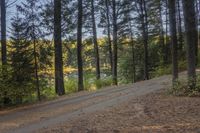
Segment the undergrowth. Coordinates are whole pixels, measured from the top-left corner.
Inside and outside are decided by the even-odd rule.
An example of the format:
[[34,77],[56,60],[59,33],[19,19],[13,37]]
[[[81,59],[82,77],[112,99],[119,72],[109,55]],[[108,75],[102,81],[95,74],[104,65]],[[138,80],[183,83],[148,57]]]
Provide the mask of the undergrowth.
[[180,81],[176,81],[173,86],[173,87],[170,88],[168,92],[170,93],[168,94],[171,94],[175,96],[183,96],[196,97],[200,97],[200,75],[198,75],[197,78],[196,82],[196,86],[193,88],[190,87],[190,85],[188,85],[188,81],[184,80]]

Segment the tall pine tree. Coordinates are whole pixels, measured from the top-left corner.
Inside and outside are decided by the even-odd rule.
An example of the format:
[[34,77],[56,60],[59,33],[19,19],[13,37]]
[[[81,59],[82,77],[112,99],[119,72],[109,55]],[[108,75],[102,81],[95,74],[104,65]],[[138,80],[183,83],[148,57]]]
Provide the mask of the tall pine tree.
[[18,103],[22,103],[22,101],[23,97],[33,92],[34,78],[34,66],[33,62],[34,60],[33,49],[30,42],[26,36],[26,30],[28,25],[27,24],[23,22],[22,18],[19,18],[17,14],[12,20],[11,27],[12,34],[11,39],[11,48],[10,46],[11,51],[9,53],[11,58],[12,77],[12,81],[15,86],[13,92],[17,92],[16,93],[14,96],[16,97],[16,102]]
[[77,55],[78,71],[78,90],[80,91],[84,90],[83,77],[83,68],[82,53],[82,31],[83,21],[82,23],[83,17],[83,2],[82,0],[78,0],[78,16],[77,31]]
[[6,65],[7,61],[7,53],[6,38],[6,4],[5,0],[1,0],[0,6],[1,10],[1,52],[2,56],[1,54],[2,64],[5,65]]
[[196,58],[198,46],[198,39],[197,28],[196,19],[195,6],[195,2],[193,1],[187,0],[183,0],[184,18],[186,33],[186,43],[187,47],[186,49],[187,53],[188,67],[188,84],[190,88],[190,89],[194,89],[196,86]]
[[172,49],[172,71],[173,79],[173,83],[175,83],[178,78],[178,45],[177,38],[176,23],[176,2],[173,0],[169,0],[168,7],[169,5],[169,14],[170,30],[171,41]]
[[38,4],[38,0],[26,0],[24,3],[23,1],[21,6],[17,6],[17,8],[22,15],[23,15],[25,21],[24,22],[27,26],[26,31],[26,35],[27,41],[29,41],[33,46],[34,63],[35,77],[35,87],[37,92],[38,98],[39,101],[40,99],[40,90],[39,77],[38,70],[39,72],[38,65],[38,47],[39,39],[41,35],[40,24],[40,18],[38,12],[39,8]]
[[64,84],[63,73],[63,68],[62,51],[62,44],[61,27],[61,0],[54,0],[54,37],[55,53],[55,86],[56,92],[58,95],[62,95],[65,94]]

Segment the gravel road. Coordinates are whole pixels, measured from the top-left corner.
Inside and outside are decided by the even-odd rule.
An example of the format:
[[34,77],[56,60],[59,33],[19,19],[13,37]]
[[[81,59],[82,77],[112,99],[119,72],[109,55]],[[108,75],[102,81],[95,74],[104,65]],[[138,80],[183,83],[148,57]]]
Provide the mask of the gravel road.
[[[112,108],[118,105],[123,104],[127,101],[137,97],[145,95],[171,86],[171,76],[161,76],[163,77],[156,78],[148,81],[144,81],[133,84],[120,86],[116,87],[110,87],[94,92],[82,92],[69,96],[65,96],[53,101],[46,102],[19,108],[15,109],[0,111],[0,131],[3,133],[29,133],[36,132],[42,129],[54,126],[58,124],[80,118],[82,117],[82,115],[93,113],[97,111],[102,111],[109,108]],[[180,75],[185,76],[185,73]]]

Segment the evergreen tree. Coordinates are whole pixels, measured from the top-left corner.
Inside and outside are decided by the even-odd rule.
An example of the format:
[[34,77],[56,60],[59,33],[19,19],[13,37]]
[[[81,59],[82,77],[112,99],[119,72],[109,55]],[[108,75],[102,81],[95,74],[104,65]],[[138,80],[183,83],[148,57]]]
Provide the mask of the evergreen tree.
[[160,36],[159,34],[160,38],[161,50],[162,55],[163,59],[162,57],[163,61],[163,65],[165,65],[165,60],[164,62],[165,58],[165,45],[166,47],[164,34],[163,21],[162,13],[164,12],[162,12],[163,6],[163,1],[162,0],[158,0],[159,4],[158,3],[159,7],[158,5],[159,10],[160,22]]
[[32,45],[33,43],[33,49],[34,61],[35,79],[35,87],[37,92],[38,98],[39,101],[40,99],[40,92],[39,77],[38,70],[39,72],[38,65],[38,51],[39,39],[42,35],[40,28],[40,18],[38,12],[39,11],[38,0],[26,0],[24,3],[23,1],[21,6],[18,5],[17,8],[19,12],[20,13],[22,14],[25,21],[24,22],[27,26],[26,31],[26,35],[27,41],[29,41]]
[[34,76],[34,65],[33,63],[34,59],[33,50],[30,42],[26,36],[26,30],[28,25],[27,24],[23,22],[22,18],[19,18],[18,15],[12,19],[11,28],[12,33],[11,40],[11,50],[9,54],[10,54],[12,73],[12,82],[14,86],[15,90],[12,91],[17,93],[13,96],[15,96],[17,101],[15,102],[20,103],[22,102],[22,98],[33,92]]
[[177,38],[176,23],[176,2],[173,0],[169,0],[169,14],[170,30],[171,43],[172,47],[172,67],[173,83],[175,83],[177,81],[178,77],[178,47]]
[[[63,49],[63,65],[66,66],[72,65],[71,61],[72,54],[76,54],[71,52],[72,50],[72,48],[68,45],[71,45],[67,42],[73,41],[75,40],[75,36],[76,30],[75,32],[76,26],[76,20],[77,18],[75,17],[76,11],[77,10],[76,7],[77,7],[76,2],[69,0],[61,0],[61,29],[62,42],[64,46]],[[48,38],[54,31],[54,2],[51,0],[47,0],[41,7],[40,18],[41,16],[41,27],[45,29],[44,36]],[[43,49],[48,52],[47,50]],[[65,60],[66,58],[66,62]]]
[[111,13],[110,9],[111,5],[111,1],[107,0],[101,0],[101,2],[100,0],[98,4],[100,15],[100,20],[98,26],[98,27],[103,29],[103,33],[107,36],[107,40],[106,41],[107,45],[106,47],[108,52],[107,52],[108,54],[111,71],[110,71],[112,74],[113,64],[113,54],[111,35]]
[[95,10],[95,0],[91,0],[91,9],[92,23],[93,38],[94,47],[95,55],[96,69],[96,77],[98,81],[100,78],[100,64],[99,49],[97,37],[96,21]]
[[181,1],[183,2],[184,20],[186,32],[186,43],[187,47],[186,49],[187,53],[188,69],[188,85],[190,88],[191,89],[195,89],[196,85],[196,58],[198,46],[198,36],[197,29],[196,18],[195,7],[195,3],[194,1],[186,0]]
[[[75,2],[71,0],[61,0],[61,16],[62,38],[69,40],[69,39],[74,38],[76,31],[75,32],[76,27],[76,23],[77,19],[76,16],[77,6],[77,2]],[[43,4],[41,6],[40,16],[41,18],[41,28],[42,26],[45,30],[45,35],[48,36],[52,34],[53,34],[54,30],[54,3],[52,0],[48,0]]]
[[112,72],[113,80],[113,84],[116,85],[118,84],[117,75],[117,70],[118,54],[118,36],[117,32],[118,34],[117,20],[118,16],[117,15],[116,0],[112,0],[112,14],[113,22],[112,20],[113,24],[113,67]]
[[148,59],[149,55],[148,47],[149,39],[149,17],[147,10],[147,4],[146,0],[138,0],[136,3],[136,7],[138,15],[138,20],[140,21],[138,21],[140,25],[139,28],[141,30],[141,34],[143,39],[144,51],[144,79],[147,80],[149,79],[149,57]]
[[170,56],[170,45],[168,39],[168,33],[169,25],[168,27],[169,23],[169,17],[168,13],[169,15],[168,4],[168,0],[165,0],[165,5],[164,3],[165,9],[165,46],[164,55],[164,59],[163,60],[165,61],[163,61],[165,65],[169,64],[170,60],[169,58]]
[[177,17],[177,22],[178,36],[178,41],[179,45],[178,43],[178,48],[181,54],[183,50],[184,43],[183,38],[184,40],[183,36],[182,27],[182,21],[183,23],[181,15],[182,14],[181,1],[179,0],[177,0],[177,13],[176,11]]
[[0,6],[1,10],[1,54],[2,64],[5,65],[7,64],[7,53],[6,38],[6,4],[5,0],[1,0]]
[[61,1],[59,0],[54,0],[54,37],[55,53],[55,86],[56,92],[58,95],[62,95],[65,94],[64,84],[63,73],[63,67],[62,50],[62,43],[61,26]]
[[78,16],[77,31],[77,55],[78,71],[78,90],[80,91],[84,90],[83,77],[83,66],[82,51],[82,34],[83,18],[83,2],[82,0],[78,0]]

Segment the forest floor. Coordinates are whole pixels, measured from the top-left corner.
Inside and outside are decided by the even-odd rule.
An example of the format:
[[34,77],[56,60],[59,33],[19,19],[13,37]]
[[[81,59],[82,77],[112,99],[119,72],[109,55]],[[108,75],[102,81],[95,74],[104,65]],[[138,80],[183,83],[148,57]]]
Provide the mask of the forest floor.
[[[166,91],[171,85],[171,76],[163,76],[148,81],[144,81],[136,83],[133,85],[127,85],[116,87],[111,87],[100,90],[96,92],[82,92],[69,96],[65,96],[53,101],[46,102],[35,105],[32,105],[15,109],[0,111],[0,132],[4,133],[27,133],[31,132],[40,133],[108,133],[180,133],[200,133],[200,98],[176,97],[167,95]],[[184,78],[186,74],[183,73],[179,76]]]

